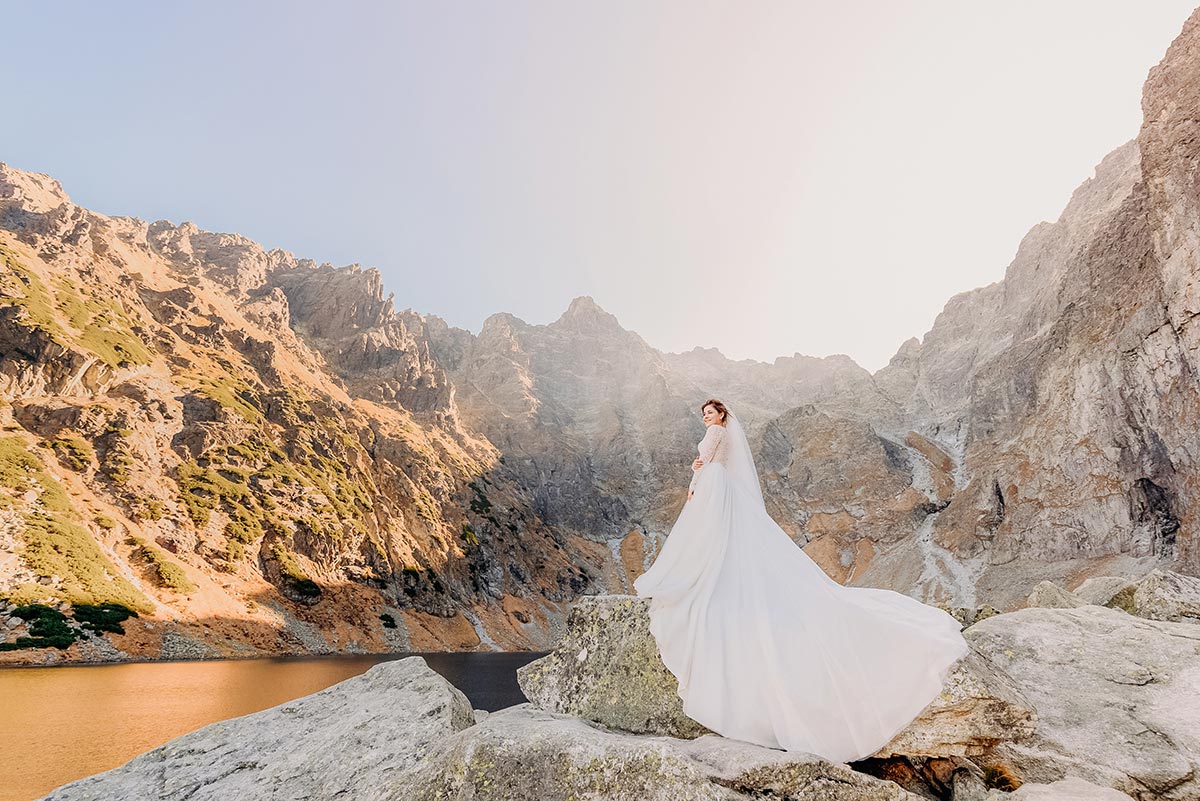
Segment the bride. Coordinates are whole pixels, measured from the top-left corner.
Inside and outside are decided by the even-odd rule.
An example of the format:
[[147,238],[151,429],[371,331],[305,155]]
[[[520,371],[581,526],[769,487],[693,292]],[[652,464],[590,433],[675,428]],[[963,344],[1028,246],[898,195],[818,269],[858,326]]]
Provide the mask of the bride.
[[638,595],[649,597],[650,626],[665,665],[677,677],[685,714],[720,735],[775,748],[812,753],[838,763],[869,757],[909,724],[940,691],[952,665],[969,651],[958,622],[947,613],[891,590],[845,587],[832,580],[767,514],[749,446],[739,421],[720,400],[710,399],[701,408],[707,431],[699,444],[688,499],[653,565],[633,583]]

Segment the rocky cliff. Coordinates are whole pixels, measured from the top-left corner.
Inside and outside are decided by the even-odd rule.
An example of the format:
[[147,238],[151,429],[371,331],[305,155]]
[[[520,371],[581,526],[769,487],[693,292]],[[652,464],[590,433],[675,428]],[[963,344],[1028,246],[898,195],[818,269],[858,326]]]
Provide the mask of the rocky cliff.
[[50,177],[0,166],[0,587],[9,602],[120,603],[142,614],[124,623],[127,634],[71,646],[67,658],[350,650],[545,647],[556,639],[568,603],[581,594],[626,591],[655,556],[683,501],[704,398],[720,396],[747,420],[770,513],[838,581],[895,588],[936,603],[1014,608],[1044,579],[1074,587],[1097,573],[1137,576],[1159,567],[1195,574],[1200,567],[1197,432],[1200,428],[1197,145],[1197,21],[1194,15],[1145,84],[1141,133],[1103,159],[1054,223],[1040,223],[1024,237],[1001,281],[951,298],[928,333],[903,343],[887,367],[872,374],[842,355],[736,362],[711,349],[662,354],[585,296],[547,326],[493,314],[476,334],[395,305],[376,270],[319,265],[232,234],[106,215],[78,207]]

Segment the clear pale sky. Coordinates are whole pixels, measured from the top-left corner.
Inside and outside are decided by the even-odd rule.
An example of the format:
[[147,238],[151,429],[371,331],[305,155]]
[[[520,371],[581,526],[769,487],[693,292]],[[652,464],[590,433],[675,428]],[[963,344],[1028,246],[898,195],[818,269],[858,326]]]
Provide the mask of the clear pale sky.
[[193,222],[209,230],[232,231],[316,260],[377,266],[398,303],[475,331],[489,314],[505,310],[536,324],[556,319],[574,296],[587,294],[664,352],[716,346],[733,359],[844,353],[874,372],[907,337],[924,335],[950,295],[1000,280],[1023,234],[1040,220],[1052,220],[1103,156],[1138,133],[1142,84],[1194,7],[1196,0],[1007,2],[932,0],[720,3],[625,0],[465,3],[262,2],[6,3],[0,10],[6,40],[0,161],[59,178],[77,203],[104,213]]

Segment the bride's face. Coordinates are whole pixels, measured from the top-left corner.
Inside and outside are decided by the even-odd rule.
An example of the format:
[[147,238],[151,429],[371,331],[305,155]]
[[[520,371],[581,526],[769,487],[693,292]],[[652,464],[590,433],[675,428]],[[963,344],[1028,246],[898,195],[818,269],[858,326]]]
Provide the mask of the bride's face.
[[714,406],[708,405],[702,410],[703,416],[703,421],[706,427],[715,424],[723,424],[720,414]]

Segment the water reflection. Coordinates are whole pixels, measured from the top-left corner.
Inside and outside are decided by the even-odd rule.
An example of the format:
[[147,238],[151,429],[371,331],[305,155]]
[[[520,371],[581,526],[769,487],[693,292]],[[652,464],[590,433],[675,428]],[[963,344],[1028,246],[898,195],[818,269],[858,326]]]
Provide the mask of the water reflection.
[[[380,662],[403,658],[409,654],[277,658],[228,661],[149,663],[47,668],[11,668],[0,670],[0,730],[7,734],[0,756],[0,801],[29,801],[68,781],[118,766],[138,754],[209,723],[255,712],[314,692],[361,673]],[[516,669],[544,654],[520,651],[516,653],[421,653],[429,665],[466,694],[474,707],[492,711],[525,701],[516,682]]]

